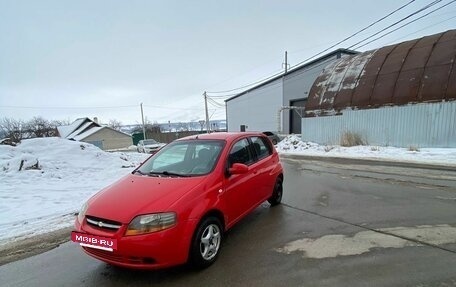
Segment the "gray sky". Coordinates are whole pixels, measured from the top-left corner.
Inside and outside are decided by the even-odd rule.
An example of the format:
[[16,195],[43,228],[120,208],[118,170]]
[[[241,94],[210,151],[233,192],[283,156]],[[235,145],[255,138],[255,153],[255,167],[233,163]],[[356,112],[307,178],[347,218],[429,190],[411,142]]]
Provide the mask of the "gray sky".
[[[289,63],[293,65],[317,53],[375,21],[410,1],[384,0],[322,1],[183,1],[119,1],[114,0],[98,1],[0,0],[0,116],[27,120],[35,116],[42,116],[48,119],[75,119],[79,117],[98,117],[103,123],[115,118],[125,124],[141,122],[139,103],[144,103],[145,114],[149,120],[158,122],[199,120],[204,118],[203,92],[232,89],[258,80],[280,71],[285,49],[289,52]],[[456,2],[375,42],[358,50],[363,51],[456,28]],[[334,48],[346,48],[433,1],[416,0],[412,4],[353,39]],[[224,119],[224,108],[209,107],[213,119]],[[451,1],[445,0],[425,12],[431,11]]]

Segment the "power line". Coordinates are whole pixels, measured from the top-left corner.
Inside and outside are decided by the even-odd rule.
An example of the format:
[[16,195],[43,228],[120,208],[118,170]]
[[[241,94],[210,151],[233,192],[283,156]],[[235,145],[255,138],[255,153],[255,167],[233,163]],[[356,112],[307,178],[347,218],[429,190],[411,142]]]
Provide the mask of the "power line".
[[148,105],[144,105],[145,107],[154,108],[166,109],[173,110],[201,110],[201,108],[197,108],[195,107],[193,108],[189,107],[185,108],[181,107],[172,107],[164,106]]
[[213,85],[212,86],[212,87],[217,86],[223,83],[231,80],[240,76],[251,72],[259,68],[271,63],[275,61],[277,61],[277,59],[273,59],[275,60],[270,60],[261,64],[257,65],[246,71],[242,73],[237,73],[236,75],[232,75],[232,76]]
[[[419,30],[417,30],[404,36],[398,38],[389,42],[388,44],[394,43],[402,39],[407,38],[407,37],[417,33],[423,31],[427,29],[438,25],[442,23],[446,22],[455,18],[456,18],[456,16],[453,16],[451,17],[436,23],[430,25],[423,28]],[[446,14],[441,14],[439,15],[444,15],[449,13],[444,13]]]
[[220,95],[218,96],[209,96],[213,99],[225,99],[230,95]]
[[[130,108],[137,108],[138,106],[139,105],[134,105],[112,106],[96,106],[92,107],[84,106],[85,107],[79,106],[80,107],[74,106],[24,106],[6,105],[2,105],[0,108],[21,109],[44,109],[42,110],[49,109],[103,109],[107,109]],[[201,110],[201,108],[196,108],[186,107],[188,108],[178,107],[159,106],[155,105],[143,105],[144,107],[157,108],[163,109],[178,110]]]
[[[295,65],[290,68],[291,69],[304,63],[328,51],[329,50],[350,39],[380,22],[406,7],[414,2],[416,0],[412,0],[400,7],[391,12],[385,16],[377,20],[365,27],[349,36],[338,42],[318,53],[302,61]],[[443,1],[441,0],[436,0],[439,1]]]
[[208,101],[215,105],[223,106],[223,105],[217,102],[211,98],[209,97],[207,97]]
[[443,0],[436,0],[428,4],[416,11],[412,13],[390,25],[373,34],[354,44],[348,47],[347,49],[350,49],[379,34],[395,26],[411,17],[424,11],[437,4]]
[[280,72],[278,72],[272,75],[267,77],[267,78],[262,79],[252,83],[245,85],[244,86],[232,89],[223,91],[214,91],[210,92],[208,91],[207,93],[215,94],[222,93],[227,93],[242,89],[258,84],[273,78],[274,77],[279,75],[283,73],[282,69],[280,69]]
[[374,39],[355,48],[356,49],[358,49],[367,45],[384,37],[404,27],[421,19],[443,8],[455,2],[456,2],[456,0],[453,0],[446,4],[429,12],[428,13],[417,18],[402,25],[397,28],[390,31]]
[[22,106],[6,105],[4,106],[0,106],[0,108],[10,108],[29,109],[105,109],[124,108],[137,108],[137,105],[114,106],[108,106],[88,107],[84,107],[56,106]]
[[[299,78],[300,74],[288,74],[286,80],[288,83],[297,81]],[[310,67],[308,67],[304,70],[306,71],[310,71],[316,69],[320,67],[325,66],[329,63],[326,62],[322,62]],[[283,82],[274,82],[270,84],[269,83],[267,87],[272,87],[283,84],[281,83]],[[226,94],[227,98],[231,96],[236,96],[240,94],[241,93],[236,93],[227,95]],[[297,79],[292,79],[295,78]]]
[[[403,9],[415,1],[416,0],[412,0],[391,12],[385,16],[377,20],[346,38],[340,41],[326,49],[305,60],[293,65],[290,69],[294,68],[325,52],[350,39],[378,23],[384,20],[392,15],[397,12]],[[444,0],[435,0],[396,22],[356,43],[347,48],[348,49],[352,48],[375,36],[379,34],[420,13],[434,6],[443,1]],[[216,94],[221,93],[227,93],[235,91],[249,87],[258,84],[262,83],[284,73],[280,70],[281,71],[270,76],[255,82],[236,88],[230,90],[209,92],[208,93]],[[356,47],[357,49],[366,45],[402,28],[427,16],[443,8],[456,1],[454,0],[428,13],[393,30],[388,33],[369,42],[363,45]],[[229,98],[227,97],[238,95],[238,91],[237,93],[229,94],[218,97],[220,98]]]
[[[376,24],[380,22],[406,7],[414,2],[416,0],[412,0],[407,3],[396,9],[385,16],[377,20],[365,27],[351,35],[333,45],[328,48],[297,64],[289,68],[291,69],[309,60],[314,58],[319,55],[327,51],[348,40],[371,27]],[[228,93],[242,89],[264,82],[277,76],[283,73],[282,68],[279,73],[274,73],[274,74],[268,77],[252,83],[237,88],[229,89],[231,90],[218,91],[206,92],[209,93],[213,94],[224,93]],[[436,0],[439,1],[443,1],[441,0]]]
[[220,99],[228,99],[228,98],[239,94],[241,92],[235,92],[237,93],[232,93],[224,95],[223,96],[223,97],[218,98]]
[[211,97],[207,96],[208,103],[212,104],[214,106],[221,108],[225,107],[225,105],[223,104],[221,104],[212,99]]

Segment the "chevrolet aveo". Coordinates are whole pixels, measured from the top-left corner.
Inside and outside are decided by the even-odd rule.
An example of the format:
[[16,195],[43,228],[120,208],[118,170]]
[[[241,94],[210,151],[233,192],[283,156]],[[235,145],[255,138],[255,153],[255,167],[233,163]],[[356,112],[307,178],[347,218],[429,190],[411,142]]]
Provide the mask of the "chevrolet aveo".
[[133,268],[150,269],[162,268],[182,264],[188,262],[197,267],[203,268],[213,263],[218,257],[224,233],[236,223],[266,200],[273,206],[279,204],[282,198],[283,170],[277,153],[269,139],[261,133],[214,133],[183,138],[172,142],[147,160],[130,174],[97,193],[84,204],[75,222],[75,229],[72,233],[72,240],[80,244],[87,254],[110,264]]

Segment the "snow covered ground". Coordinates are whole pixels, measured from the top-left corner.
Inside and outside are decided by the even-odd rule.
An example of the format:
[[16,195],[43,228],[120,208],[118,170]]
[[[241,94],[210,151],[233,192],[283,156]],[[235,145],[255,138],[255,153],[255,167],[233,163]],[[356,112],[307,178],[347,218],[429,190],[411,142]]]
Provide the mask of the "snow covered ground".
[[287,137],[278,144],[276,149],[283,154],[299,154],[313,156],[338,157],[351,158],[357,158],[403,162],[419,163],[443,165],[452,166],[456,166],[456,148],[418,148],[414,147],[408,148],[365,146],[342,147],[337,145],[329,146],[319,145],[315,143],[301,141],[300,137],[296,135],[292,135]]
[[[149,156],[133,152],[124,153],[118,152],[107,153],[90,144],[57,138],[40,138],[25,140],[16,147],[0,145],[0,246],[8,242],[44,233],[72,225],[74,220],[74,213],[78,211],[83,202],[96,192],[128,173]],[[456,166],[456,149],[420,149],[414,152],[404,148],[360,146],[347,148],[336,146],[323,146],[312,143],[301,142],[298,136],[290,136],[278,144],[277,149],[283,154],[299,154],[325,156],[376,159],[439,164]]]
[[51,231],[72,225],[74,218],[74,213],[78,211],[83,202],[102,188],[110,184],[130,171],[148,157],[148,155],[134,152],[130,153],[107,153],[90,144],[57,138],[40,138],[25,140],[16,147],[1,145],[0,150],[0,246],[8,241]]

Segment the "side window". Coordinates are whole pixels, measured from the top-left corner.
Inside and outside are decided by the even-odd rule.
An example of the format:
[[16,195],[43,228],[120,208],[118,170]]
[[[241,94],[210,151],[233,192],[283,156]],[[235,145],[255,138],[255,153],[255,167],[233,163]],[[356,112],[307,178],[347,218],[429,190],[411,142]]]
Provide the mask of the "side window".
[[252,163],[253,163],[253,157],[250,151],[249,147],[249,143],[247,139],[243,139],[235,143],[230,152],[229,157],[229,164],[230,166],[235,163],[240,163],[248,165]]
[[272,154],[272,150],[269,143],[263,138],[261,137],[252,137],[251,140],[253,144],[253,148],[256,154],[257,158],[258,159],[262,159],[267,157]]

